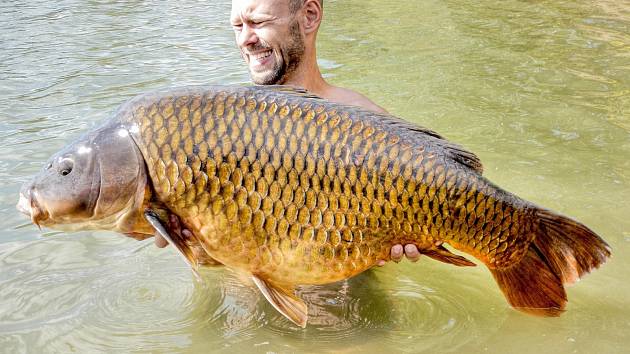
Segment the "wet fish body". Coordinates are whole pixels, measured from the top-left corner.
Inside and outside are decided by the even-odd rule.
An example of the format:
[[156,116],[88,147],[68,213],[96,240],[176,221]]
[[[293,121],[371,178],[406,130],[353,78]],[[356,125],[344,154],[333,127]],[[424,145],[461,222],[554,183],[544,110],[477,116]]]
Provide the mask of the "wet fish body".
[[[186,87],[184,88],[141,95],[122,106],[110,120],[52,158],[48,169],[22,190],[21,208],[40,224],[48,226],[110,229],[141,238],[154,233],[165,220],[153,211],[176,214],[194,235],[192,239],[177,238],[168,230],[161,230],[194,267],[204,256],[251,275],[265,296],[279,311],[300,325],[306,324],[306,306],[292,294],[295,284],[322,284],[349,278],[373,266],[380,259],[388,259],[392,245],[414,243],[426,256],[462,267],[475,264],[449,251],[444,244],[475,257],[489,268],[511,305],[524,311],[544,315],[559,315],[566,303],[565,283],[571,283],[605,261],[611,252],[605,242],[583,224],[532,204],[496,186],[482,176],[482,167],[477,157],[431,131],[387,115],[335,104],[288,87]],[[93,175],[89,183],[71,183],[84,208],[98,207],[100,198],[125,200],[88,223],[85,216],[100,214],[74,206],[56,214],[43,196],[45,188],[61,189],[71,173],[81,173],[75,160],[69,174],[60,177],[60,165],[82,150],[100,151],[98,161],[112,160],[111,151],[115,149],[119,168],[88,168],[89,174],[124,172],[129,178],[102,177],[97,194]]]

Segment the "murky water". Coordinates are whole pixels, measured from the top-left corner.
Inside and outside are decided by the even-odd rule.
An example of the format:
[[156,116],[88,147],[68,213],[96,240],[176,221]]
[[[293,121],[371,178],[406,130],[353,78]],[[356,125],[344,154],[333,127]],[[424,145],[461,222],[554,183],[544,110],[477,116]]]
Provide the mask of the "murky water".
[[630,5],[622,1],[400,1],[325,0],[326,19],[319,37],[321,65],[332,82],[361,91],[394,114],[432,128],[480,155],[491,180],[523,197],[580,219],[599,233],[612,245],[614,255],[607,265],[568,290],[570,300],[567,313],[556,319],[533,318],[510,309],[486,268],[460,269],[423,258],[418,264],[391,264],[343,283],[301,289],[301,296],[309,301],[310,324],[305,330],[295,328],[240,279],[222,269],[203,270],[203,283],[197,283],[172,249],[161,249],[106,232],[69,234],[37,229],[14,209],[20,184],[41,167],[44,160],[78,134],[107,117],[120,103],[139,93],[159,87],[208,83],[248,83],[248,76],[234,46],[227,20],[229,1],[4,1],[0,3],[0,314],[0,352],[106,352],[125,351],[180,352],[373,352],[610,353],[627,352],[630,345],[630,124]]

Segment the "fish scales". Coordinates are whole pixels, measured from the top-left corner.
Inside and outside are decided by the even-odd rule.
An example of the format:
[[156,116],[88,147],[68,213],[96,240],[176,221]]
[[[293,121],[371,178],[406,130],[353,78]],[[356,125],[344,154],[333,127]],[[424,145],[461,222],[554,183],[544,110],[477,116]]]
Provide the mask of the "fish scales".
[[141,95],[122,106],[110,120],[54,155],[43,170],[21,189],[18,208],[36,224],[67,230],[110,229],[140,239],[157,234],[175,247],[196,274],[197,264],[222,264],[248,274],[271,304],[294,323],[305,327],[308,307],[293,292],[295,285],[327,283],[351,277],[390,257],[392,246],[399,244],[414,244],[426,256],[458,266],[476,265],[446,248],[445,244],[477,258],[488,267],[510,304],[519,310],[538,315],[559,316],[567,301],[564,287],[605,262],[611,250],[594,231],[576,221],[530,203],[494,185],[482,176],[482,167],[477,157],[429,130],[394,117],[322,100],[303,91],[285,87],[240,87],[218,86],[184,88]]
[[[148,156],[149,172],[158,196],[192,229],[205,249],[222,263],[264,274],[279,282],[308,283],[325,283],[349,277],[369,268],[379,259],[387,259],[391,245],[399,243],[414,243],[422,249],[430,249],[443,242],[470,253],[493,267],[505,266],[519,259],[531,239],[519,237],[531,226],[502,216],[528,213],[528,207],[508,195],[500,193],[474,171],[445,160],[435,137],[428,135],[420,139],[411,135],[402,122],[383,123],[380,115],[272,90],[234,89],[226,91],[199,93],[192,92],[179,96],[145,96],[130,106],[128,118],[140,123],[140,134],[136,137],[143,154]],[[506,198],[519,206],[490,210],[496,201]]]

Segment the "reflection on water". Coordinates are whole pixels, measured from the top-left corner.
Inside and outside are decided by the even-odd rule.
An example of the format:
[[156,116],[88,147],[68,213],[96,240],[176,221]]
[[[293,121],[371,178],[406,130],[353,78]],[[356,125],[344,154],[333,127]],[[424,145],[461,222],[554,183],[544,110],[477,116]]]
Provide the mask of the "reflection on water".
[[298,291],[309,305],[309,327],[300,330],[276,312],[249,283],[223,268],[204,269],[198,284],[176,254],[108,233],[69,234],[36,229],[14,210],[19,186],[46,158],[73,137],[107,117],[124,99],[158,87],[208,83],[247,83],[249,78],[236,50],[228,23],[229,1],[33,2],[11,0],[0,3],[0,213],[0,352],[184,351],[189,352],[498,352],[617,353],[629,345],[628,275],[630,244],[630,109],[630,8],[625,1],[556,2],[491,1],[487,2],[445,1],[327,1],[325,21],[319,37],[320,63],[326,76],[336,84],[360,90],[393,113],[427,126],[475,151],[484,162],[488,178],[525,198],[580,219],[600,233],[614,248],[611,262],[569,290],[568,312],[558,319],[533,318],[510,310],[488,271],[482,267],[460,269],[423,258],[418,264],[390,264],[343,282],[322,286],[303,286]]

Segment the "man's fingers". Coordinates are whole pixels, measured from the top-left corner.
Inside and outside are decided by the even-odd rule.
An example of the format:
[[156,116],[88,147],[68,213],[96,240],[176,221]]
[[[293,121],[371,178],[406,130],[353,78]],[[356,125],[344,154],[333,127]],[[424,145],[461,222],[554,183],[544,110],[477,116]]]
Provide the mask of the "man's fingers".
[[420,253],[417,248],[416,245],[412,244],[408,244],[404,246],[404,251],[406,258],[412,262],[416,262],[419,259],[421,254]]
[[167,246],[168,246],[168,242],[160,235],[157,235],[156,233],[154,241],[155,245],[159,248],[163,248]]
[[177,215],[173,214],[169,214],[169,230],[172,232],[176,233],[178,236],[181,235],[181,227],[180,223],[179,218]]
[[[168,219],[168,229],[171,235],[175,235],[180,238],[189,239],[193,237],[193,235],[191,231],[187,229],[183,229],[178,216],[174,214],[169,214]],[[161,236],[156,234],[154,242],[157,247],[162,248],[168,246],[168,242]]]
[[184,238],[187,239],[191,239],[193,236],[192,232],[190,230],[186,229],[182,229],[181,233]]
[[399,262],[402,260],[403,254],[403,246],[399,244],[392,246],[390,253],[391,259],[392,260],[398,263]]

